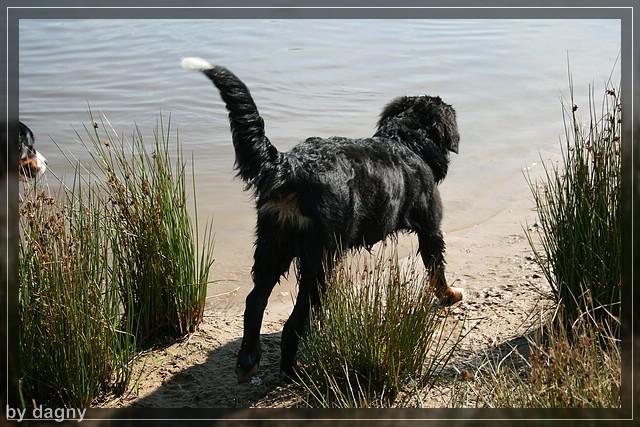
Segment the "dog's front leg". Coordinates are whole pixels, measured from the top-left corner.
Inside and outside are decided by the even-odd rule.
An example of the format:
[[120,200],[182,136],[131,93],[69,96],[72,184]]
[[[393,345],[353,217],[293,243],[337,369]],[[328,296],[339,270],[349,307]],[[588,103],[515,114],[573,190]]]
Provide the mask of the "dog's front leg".
[[445,244],[440,231],[430,233],[418,232],[419,246],[419,250],[424,264],[430,275],[430,283],[436,296],[440,301],[442,305],[452,305],[462,300],[462,293],[460,289],[449,286],[446,281],[445,274],[445,262],[444,258]]
[[247,297],[244,315],[244,331],[240,350],[237,361],[236,372],[238,382],[245,382],[258,372],[261,353],[260,344],[260,332],[264,311],[273,288],[283,274],[288,270],[293,257],[288,250],[276,246],[273,239],[263,238],[259,236],[256,243],[256,249],[254,257],[254,264],[252,272],[254,281],[254,287]]

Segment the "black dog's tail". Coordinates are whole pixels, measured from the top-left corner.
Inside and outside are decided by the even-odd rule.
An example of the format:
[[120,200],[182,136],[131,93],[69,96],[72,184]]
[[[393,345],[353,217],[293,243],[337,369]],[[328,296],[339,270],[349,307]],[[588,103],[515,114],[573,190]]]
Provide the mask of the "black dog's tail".
[[236,168],[240,177],[251,186],[255,178],[259,176],[262,170],[275,162],[279,154],[277,150],[265,135],[264,128],[264,122],[260,115],[248,89],[242,81],[231,72],[222,66],[214,66],[199,58],[183,58],[182,63],[183,68],[201,71],[211,80],[218,89],[229,113],[229,117],[236,158]]

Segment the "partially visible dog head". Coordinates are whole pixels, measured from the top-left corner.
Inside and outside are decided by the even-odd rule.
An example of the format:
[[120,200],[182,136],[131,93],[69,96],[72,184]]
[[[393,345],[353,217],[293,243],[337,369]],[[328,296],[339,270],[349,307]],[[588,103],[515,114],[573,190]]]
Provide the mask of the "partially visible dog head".
[[46,169],[46,158],[36,151],[35,146],[35,139],[33,133],[30,128],[20,121],[18,123],[18,145],[19,157],[18,161],[19,175],[21,179],[33,178],[44,173]]
[[400,134],[410,134],[421,135],[426,133],[432,140],[442,148],[453,152],[458,153],[458,146],[460,137],[458,131],[455,111],[452,106],[442,101],[440,97],[425,96],[405,96],[396,98],[385,107],[378,122],[378,132],[386,130]]

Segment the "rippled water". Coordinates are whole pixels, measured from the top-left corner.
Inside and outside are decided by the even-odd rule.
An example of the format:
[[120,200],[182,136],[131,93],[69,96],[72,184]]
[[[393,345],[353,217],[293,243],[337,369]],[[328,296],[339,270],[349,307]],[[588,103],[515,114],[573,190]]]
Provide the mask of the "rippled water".
[[450,232],[479,223],[499,211],[527,191],[521,169],[539,161],[539,153],[546,157],[558,152],[558,137],[562,132],[560,98],[567,93],[567,60],[569,56],[577,93],[583,102],[590,82],[600,89],[611,73],[620,48],[620,22],[616,20],[20,20],[20,116],[36,133],[38,147],[48,158],[51,171],[61,177],[71,169],[51,140],[85,161],[89,157],[77,143],[73,129],[82,129],[82,122],[88,122],[87,106],[105,114],[119,132],[130,133],[135,122],[149,136],[160,113],[171,114],[173,125],[178,127],[186,154],[196,156],[200,217],[215,215],[216,226],[217,271],[224,275],[250,263],[254,215],[248,194],[242,192],[242,184],[232,176],[233,155],[226,113],[215,88],[201,75],[179,68],[182,56],[198,56],[228,67],[247,83],[266,122],[268,136],[277,148],[285,151],[307,136],[371,136],[382,107],[396,96],[427,93],[439,96],[456,108],[461,136],[460,150],[441,189],[446,209],[445,230]]

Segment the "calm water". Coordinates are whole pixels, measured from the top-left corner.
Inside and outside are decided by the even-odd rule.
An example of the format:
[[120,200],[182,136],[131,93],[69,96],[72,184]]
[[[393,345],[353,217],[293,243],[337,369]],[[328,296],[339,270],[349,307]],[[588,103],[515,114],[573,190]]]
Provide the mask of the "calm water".
[[88,121],[87,106],[106,115],[118,132],[130,134],[135,123],[149,136],[160,113],[171,114],[173,126],[178,127],[185,151],[196,155],[199,216],[214,216],[216,227],[216,275],[231,288],[233,280],[246,281],[251,258],[251,243],[254,221],[251,202],[240,181],[233,178],[233,152],[224,108],[213,85],[199,73],[183,71],[179,64],[182,56],[200,56],[212,62],[228,66],[248,85],[265,120],[269,139],[283,151],[309,136],[334,136],[360,137],[373,135],[378,113],[395,96],[427,93],[440,96],[457,109],[461,139],[459,156],[455,156],[442,189],[446,212],[444,231],[453,232],[480,223],[505,208],[528,191],[521,170],[539,162],[539,157],[557,157],[558,137],[562,132],[560,98],[567,95],[567,53],[570,59],[577,94],[586,95],[589,82],[600,89],[610,75],[620,48],[620,22],[615,20],[115,20],[21,20],[20,25],[20,116],[35,132],[39,149],[48,157],[50,170],[58,176],[69,174],[69,165],[51,140],[84,161],[89,155],[78,145],[74,131]]

